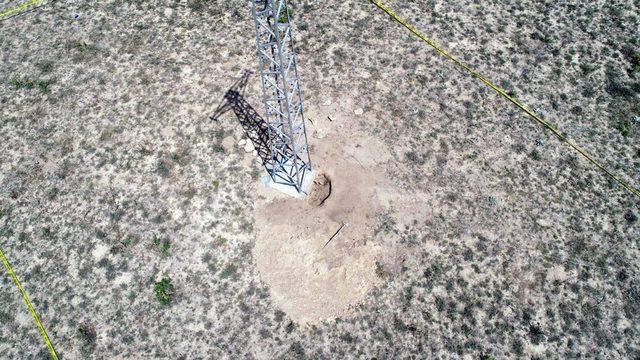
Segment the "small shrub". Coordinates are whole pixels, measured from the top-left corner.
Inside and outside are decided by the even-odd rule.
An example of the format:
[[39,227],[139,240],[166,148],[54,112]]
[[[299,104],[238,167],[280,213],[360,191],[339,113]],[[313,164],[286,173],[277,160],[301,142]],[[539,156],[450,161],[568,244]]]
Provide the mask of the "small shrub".
[[77,41],[73,44],[73,48],[77,50],[78,52],[83,53],[87,51],[88,47],[88,45],[83,41]]
[[235,265],[231,264],[230,264],[225,267],[225,269],[220,273],[220,277],[223,278],[228,278],[233,276],[236,274],[237,268]]
[[285,7],[285,9],[281,11],[280,17],[278,18],[278,22],[280,23],[284,23],[286,22],[293,17],[293,9],[292,11],[289,7]]
[[617,124],[617,128],[621,133],[625,137],[629,135],[630,131],[630,127],[631,125],[629,120],[625,118],[622,118],[618,120]]
[[170,242],[167,240],[162,240],[158,235],[154,236],[153,241],[154,245],[160,250],[163,257],[165,257],[169,256]]
[[96,344],[97,335],[95,330],[91,327],[87,325],[80,325],[76,330],[76,336],[81,340],[82,344],[82,350],[86,352],[91,352],[95,348]]
[[405,153],[405,160],[411,164],[418,165],[422,165],[426,162],[423,156],[421,156],[417,153],[414,151],[410,151]]
[[46,92],[48,91],[50,86],[52,85],[54,81],[52,80],[38,80],[36,83],[38,87],[42,92]]
[[189,2],[189,6],[192,11],[194,12],[198,12],[204,10],[205,7],[207,2],[211,2],[207,0],[193,0]]
[[35,85],[35,84],[32,80],[26,79],[22,80],[16,77],[15,77],[10,80],[11,85],[12,85],[17,89],[25,88],[28,89],[32,89]]
[[538,161],[542,159],[542,157],[538,150],[533,149],[535,150],[531,151],[530,156],[533,160]]
[[53,62],[49,60],[45,60],[39,63],[38,62],[38,67],[41,72],[45,74],[49,73],[52,71],[53,67]]
[[123,241],[122,239],[122,244],[125,248],[129,248],[134,242],[135,238],[133,236],[129,235]]
[[223,146],[219,144],[214,144],[212,148],[213,152],[216,153],[224,153],[225,151]]
[[161,281],[155,283],[154,288],[154,293],[156,298],[161,305],[165,306],[170,304],[173,298],[174,294],[174,287],[171,282],[171,278],[162,278]]
[[633,71],[636,73],[640,73],[640,52],[635,52],[632,57],[632,61]]

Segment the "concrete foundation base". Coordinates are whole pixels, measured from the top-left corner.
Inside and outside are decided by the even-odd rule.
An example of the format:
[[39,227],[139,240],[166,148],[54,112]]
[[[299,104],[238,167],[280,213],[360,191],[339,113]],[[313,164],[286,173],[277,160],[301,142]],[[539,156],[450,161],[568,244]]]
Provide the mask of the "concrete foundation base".
[[261,182],[265,187],[277,190],[283,193],[293,197],[302,199],[306,197],[309,193],[314,180],[316,175],[316,171],[314,170],[306,172],[304,181],[302,187],[301,192],[298,192],[294,186],[287,185],[274,182],[272,178],[268,175],[266,175],[261,178]]

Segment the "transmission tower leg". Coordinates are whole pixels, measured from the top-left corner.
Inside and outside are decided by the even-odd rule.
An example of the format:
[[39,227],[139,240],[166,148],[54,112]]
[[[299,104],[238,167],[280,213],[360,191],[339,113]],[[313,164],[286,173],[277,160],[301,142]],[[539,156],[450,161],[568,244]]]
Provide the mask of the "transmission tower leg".
[[313,175],[306,135],[302,100],[290,23],[290,13],[285,0],[252,0],[252,10],[255,27],[259,62],[259,70],[262,82],[265,119],[268,123],[269,141],[269,158],[265,165],[271,181],[277,187],[293,189],[296,194],[304,196],[307,192]]

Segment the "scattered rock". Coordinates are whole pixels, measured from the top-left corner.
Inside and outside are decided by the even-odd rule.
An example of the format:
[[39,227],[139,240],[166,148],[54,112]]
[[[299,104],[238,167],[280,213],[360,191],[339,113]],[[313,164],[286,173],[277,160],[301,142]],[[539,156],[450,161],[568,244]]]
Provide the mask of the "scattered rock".
[[239,146],[243,146],[247,143],[246,139],[242,138],[244,139],[239,140],[238,144]]
[[257,157],[258,155],[258,151],[254,149],[252,153],[254,157]]
[[331,182],[327,176],[323,173],[319,173],[315,178],[313,182],[312,188],[308,199],[309,203],[314,206],[318,206],[322,205],[325,201],[331,194]]
[[255,148],[252,142],[248,141],[247,141],[244,147],[244,151],[248,153],[254,152]]
[[332,101],[330,100],[326,100],[323,104],[324,106],[328,106],[332,104]]
[[164,11],[164,16],[167,17],[171,17],[173,14],[173,9],[169,8],[165,8]]
[[329,121],[334,121],[335,119],[336,118],[332,115],[329,115],[328,118]]
[[547,220],[539,218],[539,219],[536,220],[536,223],[540,226],[544,228],[547,228],[551,226],[551,223]]
[[363,115],[364,111],[362,108],[359,108],[355,110],[354,113],[359,116],[359,115]]

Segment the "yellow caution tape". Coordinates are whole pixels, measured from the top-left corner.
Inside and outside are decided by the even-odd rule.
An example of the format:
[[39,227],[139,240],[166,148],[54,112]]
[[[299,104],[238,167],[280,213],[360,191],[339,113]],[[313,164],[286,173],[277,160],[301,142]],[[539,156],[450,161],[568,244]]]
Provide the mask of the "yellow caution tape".
[[0,248],[0,259],[22,296],[25,303],[27,307],[38,327],[42,337],[44,340],[47,346],[52,358],[55,360],[59,360],[58,356],[55,350],[51,341],[48,336],[46,331],[39,318],[30,300],[23,287],[13,270],[8,260]]
[[570,140],[552,125],[528,107],[509,94],[503,89],[467,65],[450,54],[434,41],[419,31],[412,25],[405,20],[401,18],[379,0],[369,0],[375,5],[386,13],[441,54],[481,81],[521,109],[539,123],[551,131],[561,140],[567,144],[602,171],[625,188],[640,198],[640,190],[625,181],[602,165],[584,150]]
[[0,12],[0,19],[1,19],[8,16],[17,14],[34,6],[35,6],[39,5],[45,2],[45,0],[29,0],[19,5]]

